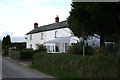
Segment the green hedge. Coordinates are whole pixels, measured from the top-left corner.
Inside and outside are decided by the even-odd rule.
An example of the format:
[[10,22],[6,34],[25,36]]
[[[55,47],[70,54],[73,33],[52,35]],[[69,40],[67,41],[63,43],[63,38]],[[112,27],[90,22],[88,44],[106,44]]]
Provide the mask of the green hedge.
[[19,60],[20,54],[19,56],[19,51],[12,50],[10,56],[12,59]]
[[33,56],[36,52],[34,50],[30,49],[25,49],[21,51],[20,52],[20,60],[31,60]]
[[50,69],[56,71],[60,71],[64,73],[64,72],[72,74],[77,76],[81,78],[117,78],[118,65],[118,61],[116,56],[114,55],[107,56],[103,55],[95,56],[84,56],[84,57],[80,55],[63,54],[56,54],[52,53],[54,54],[44,53],[38,53],[34,55],[34,60],[33,65],[37,67],[42,67]]
[[33,56],[37,51],[35,51],[31,49],[25,49],[20,51],[12,50],[11,51],[10,56],[12,59],[19,60],[32,60]]

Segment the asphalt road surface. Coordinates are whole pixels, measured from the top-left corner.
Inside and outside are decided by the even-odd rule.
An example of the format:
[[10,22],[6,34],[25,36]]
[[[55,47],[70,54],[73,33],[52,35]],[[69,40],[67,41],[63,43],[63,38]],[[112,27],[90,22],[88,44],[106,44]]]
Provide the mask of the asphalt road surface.
[[2,76],[2,55],[0,51],[0,80],[1,80]]
[[2,78],[50,78],[48,79],[52,78],[54,78],[50,76],[37,71],[29,68],[27,66],[20,64],[20,63],[13,60],[12,59],[3,57],[2,60]]

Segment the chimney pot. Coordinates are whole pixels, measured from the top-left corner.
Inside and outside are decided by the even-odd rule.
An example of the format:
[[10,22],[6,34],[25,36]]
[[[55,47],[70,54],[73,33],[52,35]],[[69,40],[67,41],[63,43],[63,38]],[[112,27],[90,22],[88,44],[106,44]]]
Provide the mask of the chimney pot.
[[58,14],[55,19],[56,24],[58,21],[59,23],[59,19]]
[[38,23],[36,23],[38,22],[34,23],[34,29],[37,28],[38,28]]

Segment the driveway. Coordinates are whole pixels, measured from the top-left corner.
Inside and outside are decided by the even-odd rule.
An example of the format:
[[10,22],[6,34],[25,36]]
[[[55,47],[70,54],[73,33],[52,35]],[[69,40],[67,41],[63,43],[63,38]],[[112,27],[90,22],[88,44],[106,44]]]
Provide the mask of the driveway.
[[2,60],[2,78],[50,78],[48,80],[51,78],[54,78],[50,76],[37,71],[29,68],[29,67],[26,66],[21,64],[20,63],[13,60],[8,57],[9,58],[3,57]]

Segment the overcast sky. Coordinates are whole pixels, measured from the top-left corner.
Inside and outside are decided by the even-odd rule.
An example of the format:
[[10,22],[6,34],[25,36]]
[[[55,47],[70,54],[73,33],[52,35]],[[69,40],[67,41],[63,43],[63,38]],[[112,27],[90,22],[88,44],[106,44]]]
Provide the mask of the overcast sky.
[[60,21],[67,20],[65,19],[69,16],[69,12],[71,9],[71,0],[0,0],[0,40],[1,38],[1,37],[6,36],[8,34],[12,37],[25,37],[25,34],[34,28],[34,22],[38,22],[39,27],[40,26],[48,24],[56,22],[55,21],[56,14],[57,16],[58,14]]

